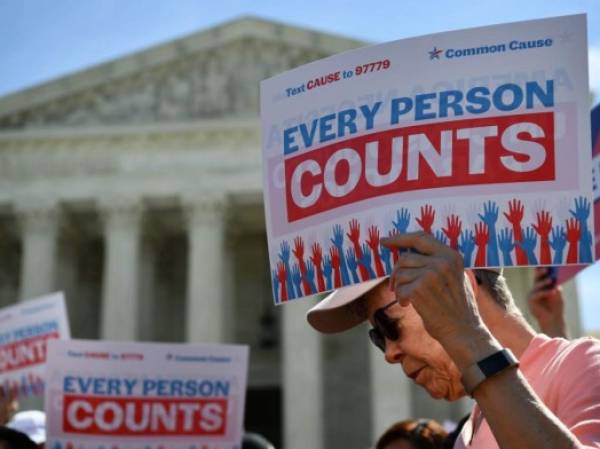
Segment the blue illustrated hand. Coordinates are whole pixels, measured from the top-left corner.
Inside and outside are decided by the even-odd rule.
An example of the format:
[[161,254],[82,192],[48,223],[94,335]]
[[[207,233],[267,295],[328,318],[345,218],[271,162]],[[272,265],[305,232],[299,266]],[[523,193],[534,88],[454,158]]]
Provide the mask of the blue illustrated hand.
[[503,256],[503,263],[505,266],[509,266],[513,265],[511,254],[515,247],[515,243],[513,239],[513,233],[512,229],[505,228],[500,231],[498,240],[499,246],[502,252]]
[[274,297],[275,301],[278,302],[279,300],[279,280],[277,270],[273,269],[272,272],[272,281]]
[[465,267],[470,267],[472,264],[472,256],[475,246],[474,234],[472,230],[464,230],[461,234],[459,243],[458,248],[460,251],[462,253]]
[[293,279],[292,280],[291,269],[289,263],[291,250],[288,241],[283,241],[280,246],[281,251],[279,255],[280,260],[284,263],[286,272],[286,287],[289,300],[290,299],[296,298],[296,294],[294,290]]
[[392,221],[393,224],[396,230],[401,233],[406,233],[410,223],[411,214],[407,208],[401,208],[403,209],[397,210],[396,221]]
[[362,248],[362,257],[359,259],[359,263],[367,269],[369,276],[370,280],[376,278],[375,272],[373,270],[371,266],[371,263],[372,259],[370,249],[368,245],[369,244],[363,243]]
[[439,241],[443,244],[446,245],[448,244],[448,240],[446,236],[440,229],[436,230],[434,235],[435,239]]
[[487,258],[489,266],[497,266],[500,264],[498,251],[496,230],[495,226],[498,218],[499,209],[496,203],[492,201],[488,201],[487,203],[484,203],[484,215],[478,214],[481,220],[487,225],[489,236],[487,247]]
[[281,241],[280,247],[281,253],[280,251],[279,256],[280,260],[286,264],[290,262],[289,261],[291,251],[289,243],[287,241],[283,241],[282,243]]
[[297,293],[297,297],[301,297],[303,295],[301,290],[302,276],[298,265],[294,264],[292,268],[292,279]]
[[528,262],[533,265],[537,265],[538,261],[535,253],[535,249],[537,242],[537,234],[534,229],[529,225],[525,230],[523,237],[522,242],[519,243],[521,247],[525,252],[527,254]]
[[571,215],[581,224],[581,238],[579,244],[579,253],[580,261],[586,263],[590,263],[593,261],[592,252],[592,241],[591,234],[587,226],[587,222],[590,215],[590,204],[587,198],[581,196],[577,199],[575,199],[575,211],[570,210]]
[[590,204],[587,198],[581,196],[577,199],[575,199],[575,211],[570,209],[570,212],[573,217],[579,221],[582,226],[587,225],[587,221],[589,217],[590,213]]
[[323,257],[323,274],[325,277],[327,290],[331,290],[332,288],[332,267],[331,258],[328,254]]
[[551,238],[549,244],[554,251],[553,264],[558,265],[563,264],[563,257],[564,249],[567,243],[566,234],[564,227],[556,225],[552,230],[551,234]]
[[357,272],[357,267],[358,267],[355,253],[353,249],[352,248],[348,248],[346,252],[346,257],[349,269],[354,283],[356,283],[360,282]]
[[316,293],[317,291],[316,285],[315,282],[315,269],[314,264],[309,259],[306,263],[306,281],[309,283],[311,291],[310,293]]
[[388,247],[381,245],[380,246],[380,252],[381,258],[383,261],[385,265],[386,274],[391,274],[392,270],[391,259],[391,251]]
[[338,250],[339,255],[340,259],[340,271],[342,283],[344,285],[350,285],[350,277],[348,271],[345,255],[343,247],[344,237],[344,232],[342,226],[336,223],[333,228],[333,237],[331,241]]

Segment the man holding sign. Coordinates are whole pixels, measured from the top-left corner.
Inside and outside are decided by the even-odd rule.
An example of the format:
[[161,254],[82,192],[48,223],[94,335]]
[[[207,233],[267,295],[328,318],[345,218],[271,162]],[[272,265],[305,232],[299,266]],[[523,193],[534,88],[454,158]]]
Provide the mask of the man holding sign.
[[600,343],[590,339],[569,342],[536,334],[519,313],[498,267],[579,264],[593,262],[593,223],[590,219],[591,186],[585,16],[579,15],[437,34],[359,49],[310,64],[262,82],[261,95],[266,212],[274,299],[279,303],[338,288],[308,313],[308,323],[323,333],[342,332],[368,319],[373,327],[369,334],[388,362],[401,364],[405,374],[436,398],[454,400],[469,394],[477,403],[454,447],[551,449],[597,447],[600,440]]

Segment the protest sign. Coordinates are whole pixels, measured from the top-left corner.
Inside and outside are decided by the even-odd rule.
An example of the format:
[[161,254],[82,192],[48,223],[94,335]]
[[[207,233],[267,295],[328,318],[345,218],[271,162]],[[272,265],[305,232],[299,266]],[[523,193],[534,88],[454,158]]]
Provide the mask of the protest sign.
[[44,375],[48,341],[55,339],[70,339],[70,334],[63,293],[55,293],[40,298],[24,301],[18,304],[0,309],[0,384],[5,390],[16,396],[42,395],[44,387]]
[[[595,261],[600,260],[600,103],[591,110],[591,122],[592,162],[592,173],[593,195],[594,204],[593,207],[594,226],[596,234],[595,237]],[[576,275],[578,272],[587,267],[587,265],[577,265],[575,266],[564,266],[559,269],[557,275],[557,282],[560,284],[566,282]]]
[[120,343],[77,340],[51,342],[48,349],[46,404],[48,441],[46,446],[55,449],[73,447],[84,449],[106,447],[190,449],[232,449],[240,446],[246,388],[248,350],[246,346],[208,344],[188,344]]
[[393,234],[420,230],[430,233],[460,252],[467,267],[483,267],[591,263],[593,224],[585,212],[591,203],[591,173],[586,22],[584,14],[436,34],[357,49],[302,66],[261,83],[261,116],[263,140],[263,179],[271,275],[276,303],[388,275],[399,254],[380,245],[380,238]]

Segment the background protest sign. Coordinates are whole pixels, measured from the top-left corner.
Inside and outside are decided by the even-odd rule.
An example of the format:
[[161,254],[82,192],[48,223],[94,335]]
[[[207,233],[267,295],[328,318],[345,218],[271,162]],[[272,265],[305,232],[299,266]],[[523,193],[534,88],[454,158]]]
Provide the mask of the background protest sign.
[[[600,103],[591,110],[591,116],[592,158],[592,170],[593,198],[594,202],[592,214],[594,218],[595,238],[595,261],[600,260]],[[557,279],[559,284],[565,283],[588,265],[578,265],[576,266],[565,266],[558,270]]]
[[131,449],[167,448],[172,449],[226,449],[239,448],[243,423],[248,359],[248,346],[201,344],[120,343],[76,340],[52,342],[48,350],[47,386],[45,399],[47,419],[47,447],[55,449],[77,448],[124,447]]
[[17,396],[42,395],[44,387],[44,376],[48,341],[56,339],[70,339],[70,332],[66,312],[64,297],[62,293],[55,293],[40,298],[24,301],[16,305],[0,309],[0,385],[6,390]]
[[273,290],[276,303],[379,277],[389,273],[398,255],[379,245],[381,236],[424,229],[462,253],[466,266],[556,265],[592,262],[593,223],[585,212],[591,204],[590,144],[587,65],[586,20],[584,14],[437,34],[367,47],[326,58],[267,80],[261,83],[261,109],[265,206]]

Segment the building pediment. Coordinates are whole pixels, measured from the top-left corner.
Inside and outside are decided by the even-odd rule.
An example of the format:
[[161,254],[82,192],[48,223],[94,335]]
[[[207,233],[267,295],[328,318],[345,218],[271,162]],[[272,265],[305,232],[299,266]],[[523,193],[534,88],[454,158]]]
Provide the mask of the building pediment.
[[329,55],[360,46],[362,42],[254,18],[242,18],[237,20],[118,59],[0,99],[0,129],[15,129],[58,126],[63,127],[181,122],[208,119],[243,117],[255,117],[258,112],[259,81],[294,67]]

